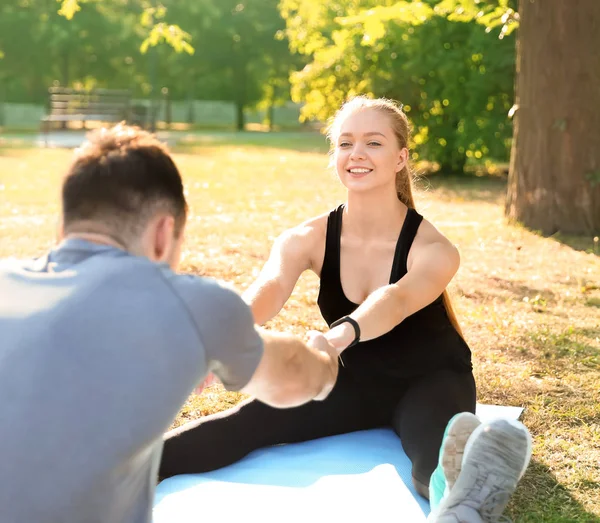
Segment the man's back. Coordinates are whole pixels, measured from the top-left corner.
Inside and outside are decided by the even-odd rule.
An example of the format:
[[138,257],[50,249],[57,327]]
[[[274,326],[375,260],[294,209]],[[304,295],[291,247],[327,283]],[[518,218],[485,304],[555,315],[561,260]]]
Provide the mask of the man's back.
[[231,347],[241,354],[246,350],[246,361],[235,369],[212,355],[211,328],[203,329],[202,306],[194,308],[194,300],[209,307],[221,301],[223,315],[230,315],[242,300],[214,283],[175,275],[168,268],[114,248],[71,239],[47,259],[34,262],[31,267],[0,265],[0,445],[4,459],[0,472],[0,521],[4,522],[148,522],[163,435],[186,398],[211,367],[223,366],[233,388],[245,385],[262,355],[262,345],[253,330],[250,313],[242,320],[247,346]]

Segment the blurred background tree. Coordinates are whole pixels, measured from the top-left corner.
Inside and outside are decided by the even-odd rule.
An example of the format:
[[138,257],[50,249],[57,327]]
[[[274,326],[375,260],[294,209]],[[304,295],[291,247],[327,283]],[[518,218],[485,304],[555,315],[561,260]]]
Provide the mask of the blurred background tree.
[[461,174],[484,170],[493,164],[511,164],[506,212],[509,217],[550,235],[557,231],[595,233],[600,230],[600,57],[600,3],[596,0],[422,0],[193,0],[59,0],[7,0],[0,5],[0,108],[3,101],[44,105],[49,85],[130,89],[135,97],[156,100],[162,90],[174,101],[188,101],[191,122],[195,100],[223,101],[232,104],[236,129],[245,130],[248,109],[263,109],[268,129],[273,127],[274,108],[292,100],[301,106],[301,120],[322,125],[350,95],[386,96],[402,102],[413,124],[413,160],[425,160],[443,173]]

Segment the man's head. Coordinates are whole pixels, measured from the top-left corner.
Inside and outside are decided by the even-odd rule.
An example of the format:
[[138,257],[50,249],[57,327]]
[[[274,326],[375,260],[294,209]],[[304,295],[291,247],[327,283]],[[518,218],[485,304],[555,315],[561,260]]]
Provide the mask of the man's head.
[[168,263],[174,267],[178,264],[187,212],[187,208],[181,176],[165,146],[147,132],[120,124],[108,130],[102,129],[91,134],[85,144],[78,150],[64,180],[62,190],[62,235],[67,236],[91,236],[106,237],[134,254],[147,256],[151,259]]

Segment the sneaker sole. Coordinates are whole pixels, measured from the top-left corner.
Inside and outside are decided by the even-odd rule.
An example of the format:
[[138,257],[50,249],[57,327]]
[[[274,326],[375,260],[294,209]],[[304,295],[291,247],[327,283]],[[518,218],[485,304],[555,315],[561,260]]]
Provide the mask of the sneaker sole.
[[[510,419],[501,419],[513,426],[523,433],[526,439],[527,446],[525,460],[521,471],[518,478],[521,479],[525,472],[529,464],[532,454],[532,438],[530,433],[522,423],[518,421]],[[468,453],[473,441],[475,441],[479,433],[498,420],[491,420],[493,421],[481,425],[474,430],[472,434],[473,438],[467,441],[463,453],[463,457]]]
[[[529,463],[531,457],[532,439],[526,427],[518,421],[503,419],[496,419],[482,424],[474,430],[468,440],[463,453],[463,461],[460,474],[453,488],[448,495],[430,516],[429,521],[439,523],[480,523],[497,521],[500,513],[504,509]],[[522,437],[518,446],[507,446],[507,438]],[[506,427],[502,427],[503,422],[511,425],[519,434],[507,432]],[[486,517],[482,517],[479,511],[483,506],[487,507]],[[498,430],[495,434],[486,435],[485,432]],[[478,492],[485,496],[472,496]],[[525,448],[520,446],[525,442]]]
[[448,434],[443,446],[441,463],[449,491],[453,487],[461,470],[464,452],[468,441],[472,433],[481,425],[481,421],[474,414],[465,412],[457,416],[451,426],[449,427]]

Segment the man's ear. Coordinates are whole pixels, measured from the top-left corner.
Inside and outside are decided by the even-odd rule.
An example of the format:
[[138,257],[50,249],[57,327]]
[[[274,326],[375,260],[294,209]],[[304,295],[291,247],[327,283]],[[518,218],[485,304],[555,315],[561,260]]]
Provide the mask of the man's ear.
[[157,217],[154,226],[154,233],[153,252],[154,256],[157,261],[167,261],[174,247],[175,237],[175,220],[172,215],[162,214]]

